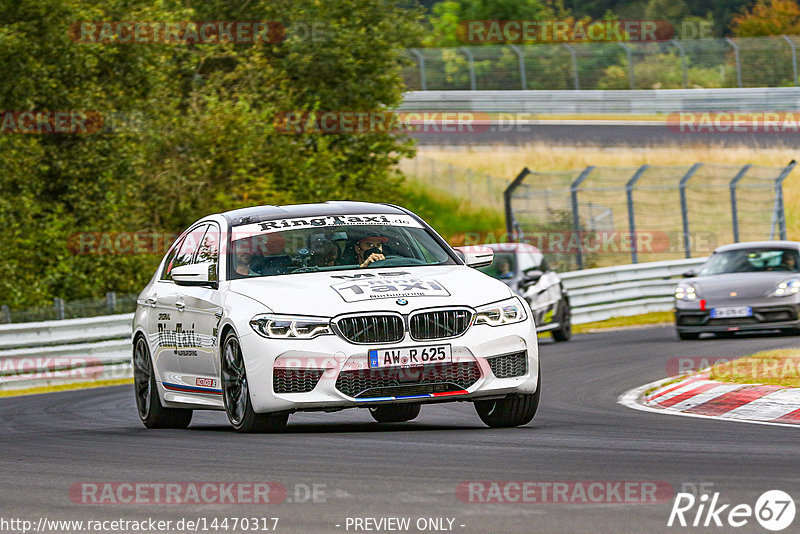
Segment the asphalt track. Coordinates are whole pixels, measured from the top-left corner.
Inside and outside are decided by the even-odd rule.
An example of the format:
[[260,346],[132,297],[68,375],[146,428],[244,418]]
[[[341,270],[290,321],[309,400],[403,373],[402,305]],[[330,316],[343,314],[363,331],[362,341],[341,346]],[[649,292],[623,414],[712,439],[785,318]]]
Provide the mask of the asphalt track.
[[599,122],[564,121],[564,124],[541,123],[496,125],[457,132],[429,131],[424,133],[418,132],[411,135],[423,146],[512,145],[522,145],[530,143],[541,143],[571,145],[596,145],[605,147],[675,145],[685,146],[700,145],[772,147],[800,147],[800,133],[752,132],[748,133],[736,132],[716,133],[680,132],[669,129],[664,123],[642,124],[640,120],[629,123],[619,120],[607,125]]
[[[356,531],[345,527],[347,517],[412,517],[454,517],[454,533],[541,532],[671,532],[684,529],[666,527],[673,500],[654,504],[481,504],[461,502],[456,495],[456,486],[462,481],[665,481],[677,492],[686,484],[712,484],[722,503],[754,505],[759,494],[772,489],[786,490],[800,505],[800,429],[662,415],[632,410],[616,403],[620,393],[665,376],[669,359],[678,356],[737,356],[769,348],[797,346],[797,337],[753,335],[741,338],[680,342],[668,326],[580,335],[567,343],[541,342],[543,394],[538,416],[525,428],[493,430],[484,427],[468,402],[425,407],[416,422],[378,425],[365,410],[293,415],[286,433],[275,435],[239,435],[230,430],[222,413],[199,412],[188,431],[146,430],[137,419],[131,386],[124,386],[0,399],[0,517],[30,519],[167,519],[259,516],[280,518],[276,532],[330,533]],[[325,496],[314,503],[287,502],[276,505],[85,505],[72,503],[67,493],[71,485],[85,481],[122,482],[239,481],[278,482],[287,487],[292,501],[296,485],[325,484]],[[765,532],[753,519],[737,532]],[[797,532],[800,515],[786,532]]]

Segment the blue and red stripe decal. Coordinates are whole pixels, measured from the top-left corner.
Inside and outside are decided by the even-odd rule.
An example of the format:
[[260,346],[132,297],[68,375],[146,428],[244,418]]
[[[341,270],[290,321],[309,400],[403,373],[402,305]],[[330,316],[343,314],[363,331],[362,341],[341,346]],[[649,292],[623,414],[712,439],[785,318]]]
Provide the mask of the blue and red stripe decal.
[[463,395],[469,392],[465,390],[456,390],[456,391],[414,395],[398,396],[377,397],[365,398],[356,398],[355,402],[368,402],[389,401],[415,399],[424,399],[437,398],[451,396]]
[[222,390],[218,389],[194,386],[190,386],[181,384],[175,384],[164,382],[162,382],[163,387],[168,390],[175,391],[191,393],[200,393],[218,395],[222,395]]

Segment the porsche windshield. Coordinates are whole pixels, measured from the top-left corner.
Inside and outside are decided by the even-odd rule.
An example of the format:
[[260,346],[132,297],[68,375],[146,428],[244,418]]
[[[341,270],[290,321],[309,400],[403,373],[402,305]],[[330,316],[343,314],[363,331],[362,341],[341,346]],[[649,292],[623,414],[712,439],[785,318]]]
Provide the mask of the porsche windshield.
[[310,272],[379,267],[410,267],[424,265],[455,264],[454,260],[417,220],[407,215],[350,215],[311,217],[276,220],[232,227],[228,257],[228,270],[230,279]]
[[800,272],[798,265],[798,251],[790,249],[768,248],[760,248],[756,249],[745,249],[731,250],[714,254],[698,273],[701,276],[730,273],[783,271],[788,272]]

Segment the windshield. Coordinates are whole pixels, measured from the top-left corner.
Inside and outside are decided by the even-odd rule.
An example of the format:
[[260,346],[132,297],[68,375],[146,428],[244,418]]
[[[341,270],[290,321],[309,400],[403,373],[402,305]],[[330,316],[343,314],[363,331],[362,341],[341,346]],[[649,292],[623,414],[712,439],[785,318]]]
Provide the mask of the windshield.
[[513,278],[516,272],[515,255],[510,253],[501,253],[495,252],[493,262],[488,266],[477,268],[481,271],[488,275],[498,279],[508,279]]
[[232,229],[228,257],[229,279],[270,276],[319,271],[333,271],[350,269],[380,267],[411,267],[423,265],[455,264],[454,260],[417,220],[407,215],[349,215],[286,219],[237,226]]
[[759,248],[757,249],[746,249],[732,250],[715,254],[710,259],[699,271],[699,276],[729,273],[778,271],[791,272],[800,272],[798,268],[798,251],[789,249],[767,248]]

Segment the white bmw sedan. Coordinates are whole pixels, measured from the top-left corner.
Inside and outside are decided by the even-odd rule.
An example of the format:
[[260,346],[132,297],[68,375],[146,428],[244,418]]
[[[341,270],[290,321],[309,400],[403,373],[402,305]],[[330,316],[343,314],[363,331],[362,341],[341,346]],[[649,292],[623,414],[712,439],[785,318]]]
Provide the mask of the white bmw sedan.
[[355,202],[329,202],[318,204],[253,207],[205,217],[188,228],[174,243],[140,296],[133,324],[133,355],[136,404],[141,419],[148,428],[181,428],[189,425],[194,409],[224,410],[235,429],[244,432],[276,431],[285,427],[290,414],[299,411],[332,411],[356,407],[367,408],[378,422],[402,422],[417,418],[422,404],[458,401],[472,401],[481,420],[491,427],[519,426],[532,421],[539,403],[540,379],[536,330],[529,306],[503,283],[472,268],[492,263],[492,250],[466,247],[454,250],[430,226],[408,210],[392,205]]

